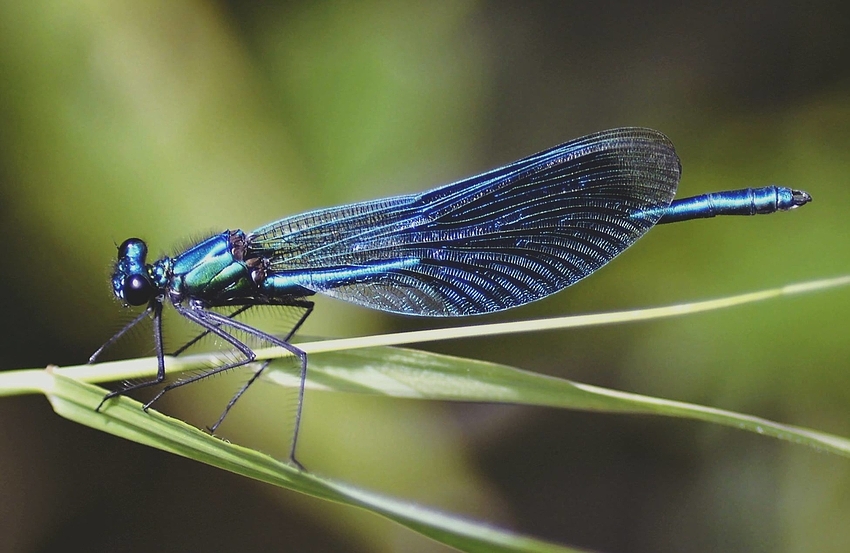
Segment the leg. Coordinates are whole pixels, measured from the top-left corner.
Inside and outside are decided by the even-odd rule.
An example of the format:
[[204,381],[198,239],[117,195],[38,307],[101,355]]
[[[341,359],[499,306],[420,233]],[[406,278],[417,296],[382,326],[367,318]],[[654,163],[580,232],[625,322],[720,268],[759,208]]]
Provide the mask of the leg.
[[148,314],[152,312],[152,306],[148,306],[144,311],[129,323],[125,325],[122,329],[113,336],[96,351],[90,357],[88,364],[92,364],[96,362],[97,358],[107,349],[115,343],[128,331],[144,319]]
[[271,362],[271,360],[266,360],[256,372],[252,376],[247,383],[243,385],[237,393],[230,400],[216,423],[207,428],[210,434],[215,434],[216,430],[223,422],[230,410],[235,404],[236,402],[259,377],[266,368]]
[[[194,338],[173,352],[172,355],[176,357],[181,354],[193,345],[211,333],[210,329],[204,331]],[[241,307],[229,315],[228,314],[228,318],[234,318],[243,313],[254,306],[252,305],[246,305]]]
[[[305,300],[295,300],[295,301],[280,305],[287,306],[303,307],[306,310],[293,327],[284,338],[284,341],[289,341],[312,312],[314,306],[314,302]],[[171,355],[176,356],[180,355],[193,345],[209,334],[211,330],[206,330],[173,352]],[[244,305],[226,317],[232,319],[245,312],[255,305]],[[116,336],[110,343],[121,336]]]
[[[165,380],[165,367],[162,334],[162,304],[155,299],[145,312],[144,315],[151,309],[153,313],[154,338],[157,356],[157,376],[152,380],[126,386],[119,390],[113,391],[104,396],[104,397],[96,409],[98,413],[106,401],[117,396],[124,395],[128,392],[160,384]],[[135,320],[119,332],[107,345],[112,343],[134,325],[142,319],[138,316]],[[97,354],[104,349],[106,345],[95,353]]]
[[[266,342],[283,348],[297,356],[300,361],[300,382],[293,436],[290,449],[290,463],[303,470],[304,468],[297,460],[295,456],[303,406],[307,369],[307,357],[306,353],[288,342],[268,334],[243,323],[228,318],[215,312],[201,311],[206,324],[199,323],[213,331],[224,332],[218,327],[227,326],[246,333]],[[268,365],[266,362],[253,378],[234,396],[215,426],[216,429],[221,423],[229,410]],[[191,380],[193,382],[234,367],[246,364],[254,360],[253,351],[251,351],[250,360],[231,366],[227,366],[199,375]],[[301,325],[312,310],[312,302],[298,302],[308,309],[296,325],[296,329]],[[186,384],[190,381],[184,381],[170,385],[171,388]],[[240,342],[231,336],[227,341]],[[289,333],[289,337],[295,332]],[[214,326],[209,325],[219,323]]]
[[[239,389],[229,402],[217,422],[207,429],[214,434],[236,402],[259,377],[272,361],[267,359],[243,387]],[[312,312],[314,305],[313,301],[299,300],[290,304],[307,309],[287,335],[282,339],[287,342],[293,336]],[[301,386],[302,392],[299,396],[299,403],[303,401],[303,390],[306,373],[301,377]],[[297,417],[300,419],[300,410]],[[234,318],[232,315],[227,318]]]
[[284,341],[289,342],[290,340],[300,328],[312,312],[314,308],[314,302],[307,300],[295,300],[291,302],[283,305],[305,308],[305,311],[288,334],[284,337]]
[[199,381],[219,373],[253,362],[255,358],[254,352],[246,345],[220,328],[221,324],[212,324],[204,317],[211,312],[195,309],[189,309],[179,306],[175,306],[178,312],[191,321],[206,329],[206,332],[215,334],[229,343],[241,353],[245,358],[244,360],[233,362],[187,378],[177,381],[166,386],[142,407],[147,410],[167,392],[176,388]]

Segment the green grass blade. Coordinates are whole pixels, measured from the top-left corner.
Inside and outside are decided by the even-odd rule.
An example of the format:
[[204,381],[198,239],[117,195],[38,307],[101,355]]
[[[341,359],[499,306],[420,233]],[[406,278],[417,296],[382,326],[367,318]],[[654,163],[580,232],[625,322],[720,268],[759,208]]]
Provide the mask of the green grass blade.
[[[310,359],[310,386],[319,389],[423,399],[474,402],[490,402],[544,406],[577,410],[611,413],[657,415],[710,422],[773,437],[845,456],[850,456],[850,440],[825,433],[779,423],[753,416],[705,406],[629,393],[575,382],[488,362],[408,349],[389,347],[315,354]],[[296,385],[291,374],[272,370],[267,378],[284,385]]]
[[153,411],[145,413],[138,402],[123,397],[106,405],[101,413],[94,412],[106,390],[57,374],[52,374],[52,379],[42,379],[42,383],[49,384],[44,391],[57,413],[71,420],[125,438],[218,467],[244,476],[320,498],[365,509],[394,521],[437,541],[463,551],[540,552],[574,552],[578,550],[511,533],[503,530],[387,497],[298,470],[267,455],[220,440],[180,421]]

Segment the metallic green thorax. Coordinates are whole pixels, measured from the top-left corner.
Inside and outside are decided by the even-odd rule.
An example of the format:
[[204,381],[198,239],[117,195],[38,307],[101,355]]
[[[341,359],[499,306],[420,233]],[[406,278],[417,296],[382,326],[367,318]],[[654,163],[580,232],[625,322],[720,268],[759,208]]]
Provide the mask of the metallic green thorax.
[[245,259],[245,235],[241,230],[229,231],[210,237],[174,258],[163,258],[151,266],[152,277],[160,286],[166,283],[172,301],[179,302],[186,298],[205,299],[212,300],[216,303],[228,303],[234,299],[251,297],[256,289],[255,279],[261,279],[264,271],[259,259]]

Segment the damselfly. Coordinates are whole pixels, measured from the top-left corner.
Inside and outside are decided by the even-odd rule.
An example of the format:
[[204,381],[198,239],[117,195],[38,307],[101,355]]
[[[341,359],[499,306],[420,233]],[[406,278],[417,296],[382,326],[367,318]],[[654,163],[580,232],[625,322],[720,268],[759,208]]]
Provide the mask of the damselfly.
[[[127,385],[106,395],[104,400],[165,381],[166,371],[162,334],[162,310],[167,302],[182,316],[233,347],[239,358],[165,386],[146,406],[146,410],[167,391],[256,360],[252,348],[233,334],[242,333],[257,341],[284,348],[300,359],[300,386],[289,459],[294,465],[307,368],[307,355],[289,341],[313,309],[309,296],[319,293],[375,309],[409,315],[432,316],[463,316],[495,312],[538,300],[571,285],[601,268],[657,224],[724,215],[750,215],[794,209],[812,200],[808,193],[775,186],[714,193],[673,201],[681,173],[679,159],[669,139],[658,131],[641,128],[618,128],[576,139],[494,170],[426,192],[352,204],[290,216],[250,232],[227,230],[203,240],[179,255],[148,263],[146,242],[134,237],[120,244],[112,281],[114,295],[126,305],[147,308],[91,356],[90,363],[144,318],[152,318],[158,367],[155,379]],[[300,318],[286,336],[278,337],[239,321],[236,317],[257,305],[300,307]],[[267,361],[235,396],[210,430],[214,432],[234,403],[267,366]],[[213,310],[231,307],[227,315]]]

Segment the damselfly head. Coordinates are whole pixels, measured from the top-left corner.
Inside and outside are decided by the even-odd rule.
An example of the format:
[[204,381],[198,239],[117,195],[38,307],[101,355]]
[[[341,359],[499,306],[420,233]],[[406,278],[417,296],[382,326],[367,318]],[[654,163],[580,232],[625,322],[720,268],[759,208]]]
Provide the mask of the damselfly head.
[[127,304],[135,306],[145,305],[156,296],[157,290],[150,278],[145,262],[147,251],[147,246],[143,240],[136,238],[131,238],[124,241],[118,248],[118,257],[112,279],[115,296]]

